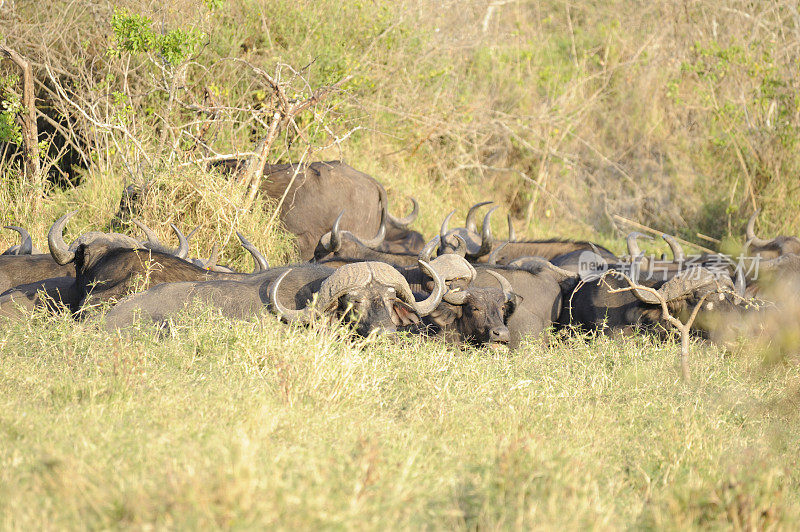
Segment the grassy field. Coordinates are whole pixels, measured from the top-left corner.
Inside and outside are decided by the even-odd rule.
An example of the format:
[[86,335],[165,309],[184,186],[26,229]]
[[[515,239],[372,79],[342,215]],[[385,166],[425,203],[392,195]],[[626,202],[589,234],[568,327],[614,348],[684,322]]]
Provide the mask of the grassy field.
[[[22,53],[34,66],[40,109],[64,126],[79,164],[69,167],[59,132],[42,129],[45,184],[22,169],[14,126],[21,83],[13,64],[0,62],[0,221],[26,226],[41,250],[49,224],[70,209],[80,208],[65,234],[110,229],[125,184],[150,182],[139,216],[169,243],[169,222],[197,231],[190,254],[206,257],[215,242],[222,244],[222,261],[246,270],[252,266],[233,233],[242,230],[277,265],[293,259],[292,241],[274,217],[274,201],[258,197],[248,205],[243,186],[191,162],[209,152],[192,140],[208,125],[206,141],[219,153],[249,152],[264,133],[274,100],[254,66],[278,76],[292,98],[346,79],[342,89],[281,133],[268,162],[342,159],[386,183],[393,213],[402,215],[412,194],[423,206],[416,228],[433,235],[446,212],[491,198],[513,215],[519,236],[589,238],[621,253],[627,228],[614,213],[698,241],[700,231],[730,247],[741,241],[742,224],[758,205],[760,234],[797,234],[800,119],[800,31],[793,6],[783,2],[618,0],[604,2],[427,0],[393,2],[310,0],[53,1],[47,10],[37,3],[8,0],[0,10],[0,42]],[[691,346],[692,382],[680,380],[677,343],[644,336],[533,339],[515,353],[454,347],[413,338],[356,340],[336,328],[293,328],[265,315],[243,323],[224,320],[205,309],[194,309],[161,334],[147,328],[123,337],[62,316],[36,316],[26,323],[0,323],[0,526],[6,529],[412,528],[527,529],[794,529],[800,526],[798,380],[796,315],[780,315],[774,342],[741,343],[727,351],[700,341]],[[1,231],[0,248],[16,243],[14,233]],[[496,216],[495,231],[505,235],[504,217]]]
[[178,320],[163,339],[146,330],[129,338],[117,338],[68,321],[42,319],[4,329],[0,338],[0,512],[5,529],[148,527],[191,528],[250,528],[269,525],[287,529],[329,527],[360,528],[689,528],[693,527],[794,528],[799,514],[796,403],[785,394],[798,383],[797,365],[767,369],[755,358],[695,345],[692,351],[693,383],[684,385],[677,370],[676,345],[639,337],[618,341],[606,338],[562,340],[545,347],[533,342],[514,354],[457,348],[418,340],[343,340],[338,330],[289,328],[270,316],[232,324],[200,310]]

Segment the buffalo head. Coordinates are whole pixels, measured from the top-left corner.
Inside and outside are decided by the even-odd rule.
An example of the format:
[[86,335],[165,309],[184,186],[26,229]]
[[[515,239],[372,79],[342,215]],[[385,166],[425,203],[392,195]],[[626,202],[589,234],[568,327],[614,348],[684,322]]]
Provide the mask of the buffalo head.
[[779,236],[768,240],[757,237],[754,230],[755,222],[760,210],[756,210],[749,220],[746,229],[746,235],[747,241],[745,245],[750,255],[759,255],[765,259],[772,259],[789,253],[796,254],[800,254],[800,239],[793,236]]
[[[382,333],[395,331],[397,326],[410,324],[431,313],[441,302],[445,287],[440,275],[427,263],[420,260],[420,265],[434,280],[434,291],[423,301],[417,302],[406,279],[392,266],[379,262],[360,262],[342,266],[323,282],[317,294],[316,311],[354,323],[357,334],[365,336],[374,331]],[[277,296],[280,283],[292,270],[287,270],[269,288],[269,299],[273,310],[285,320],[307,322],[315,310],[309,307],[299,310],[289,310],[281,305]]]

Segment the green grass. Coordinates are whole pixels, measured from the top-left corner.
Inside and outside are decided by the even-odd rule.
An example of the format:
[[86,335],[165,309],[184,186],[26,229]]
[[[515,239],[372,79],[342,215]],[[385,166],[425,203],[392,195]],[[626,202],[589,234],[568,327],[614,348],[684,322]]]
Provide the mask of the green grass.
[[156,527],[178,528],[250,528],[270,525],[282,528],[577,528],[664,528],[796,525],[799,506],[796,417],[784,407],[787,385],[799,377],[794,365],[767,371],[752,357],[696,346],[692,350],[693,383],[683,384],[676,368],[677,345],[644,338],[555,341],[549,348],[533,342],[513,354],[458,348],[416,339],[344,341],[339,330],[290,328],[267,316],[245,322],[227,322],[206,311],[180,318],[161,340],[147,327],[130,337],[115,337],[59,318],[38,318],[30,323],[4,326],[0,341],[0,509],[6,529]]

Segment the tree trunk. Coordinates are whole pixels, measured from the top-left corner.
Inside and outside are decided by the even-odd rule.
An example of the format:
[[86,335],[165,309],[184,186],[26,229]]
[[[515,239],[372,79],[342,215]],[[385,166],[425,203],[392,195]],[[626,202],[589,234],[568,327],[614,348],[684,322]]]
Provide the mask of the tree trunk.
[[[23,110],[21,123],[25,167],[26,173],[30,180],[40,185],[40,160],[38,144],[38,130],[37,126],[33,74],[29,63],[15,51],[0,44],[0,52],[22,70],[23,93],[22,100]],[[43,186],[40,191],[43,193]]]

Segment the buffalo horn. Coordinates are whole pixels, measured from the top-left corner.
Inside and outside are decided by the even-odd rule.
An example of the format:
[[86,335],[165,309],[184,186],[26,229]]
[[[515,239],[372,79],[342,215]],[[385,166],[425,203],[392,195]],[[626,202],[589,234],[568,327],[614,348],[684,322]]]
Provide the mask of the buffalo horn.
[[[711,272],[704,268],[692,268],[681,272],[674,276],[661,286],[657,291],[661,296],[667,302],[679,299],[700,287],[716,281],[715,276]],[[650,292],[638,289],[634,289],[634,295],[645,303],[654,304],[660,304],[659,298]]]
[[31,237],[27,230],[21,227],[15,226],[5,226],[6,230],[7,229],[13,230],[19,233],[20,237],[20,243],[14,254],[17,255],[28,255],[32,254],[33,246]]
[[342,240],[340,225],[345,212],[346,211],[342,210],[336,219],[330,232],[330,236],[328,244],[324,247],[329,253],[333,253],[337,252],[341,248]]
[[628,253],[631,258],[631,262],[637,261],[643,258],[643,253],[638,245],[637,238],[644,238],[652,240],[654,238],[639,232],[631,232],[626,238]]
[[139,228],[145,235],[148,240],[142,244],[148,244],[152,248],[160,248],[161,244],[155,233],[151,229],[138,219],[132,219],[131,222]]
[[491,270],[487,270],[487,274],[488,273],[497,279],[501,286],[506,301],[510,301],[514,298],[514,294],[513,289],[511,285],[505,277]]
[[426,244],[420,252],[419,256],[419,260],[423,260],[429,263],[432,259],[433,253],[441,241],[441,237],[437,236],[426,243]]
[[242,245],[251,255],[254,261],[254,269],[252,273],[257,273],[269,269],[270,267],[267,260],[251,242],[241,233],[237,230],[236,234]]
[[493,203],[494,202],[488,201],[477,203],[470,208],[466,216],[465,222],[465,226],[467,230],[477,234],[477,227],[475,222],[475,218],[476,212],[480,207]]
[[457,234],[452,234],[453,238],[457,241],[457,247],[448,253],[451,253],[462,257],[466,257],[467,251],[467,246],[466,242],[464,238]]
[[466,300],[468,294],[466,291],[459,288],[455,288],[447,291],[444,295],[442,299],[446,302],[450,304],[459,306],[464,304]]
[[419,206],[416,198],[410,197],[412,204],[412,209],[411,213],[406,216],[402,218],[396,218],[390,214],[388,215],[388,219],[391,224],[396,227],[401,228],[405,228],[411,224],[417,219],[419,211]]
[[509,242],[504,242],[494,250],[490,253],[487,259],[487,263],[490,265],[497,265],[497,258],[500,252],[507,246]]
[[514,229],[513,222],[511,214],[507,214],[508,232],[508,242],[515,242],[516,240],[516,234]]
[[662,234],[662,238],[667,242],[672,252],[674,262],[682,262],[685,260],[685,256],[681,246],[678,242],[676,238],[671,235],[667,234]]
[[489,254],[492,250],[494,244],[492,235],[491,233],[490,220],[492,213],[500,207],[497,206],[488,211],[484,218],[481,239],[481,244],[479,250],[475,253],[474,258],[478,258]]
[[737,268],[734,286],[736,294],[743,298],[745,296],[746,286],[745,278],[743,268],[739,267],[741,268]]
[[60,265],[64,265],[75,259],[75,253],[69,249],[63,239],[63,229],[69,219],[79,211],[75,210],[64,215],[57,220],[51,227],[48,233],[48,244],[50,252],[54,260]]
[[750,244],[757,247],[761,247],[769,245],[771,241],[762,239],[756,236],[754,229],[756,219],[759,213],[760,213],[760,209],[757,209],[749,219],[746,228],[746,238]]
[[444,219],[440,229],[440,241],[442,247],[446,244],[446,239],[448,231],[449,222],[453,215],[455,214],[456,210],[454,209]]
[[175,224],[170,224],[173,231],[178,239],[179,243],[179,247],[172,253],[179,258],[184,259],[188,256],[189,248],[188,240],[178,228]]
[[288,322],[293,322],[298,321],[303,323],[307,323],[310,316],[310,310],[308,307],[302,310],[291,310],[284,307],[280,303],[278,299],[278,290],[281,282],[292,270],[288,269],[275,280],[270,287],[269,292],[269,301],[274,311],[280,318],[284,319]]
[[210,269],[217,265],[219,257],[219,249],[217,243],[214,243],[211,253],[209,257],[206,261],[202,261],[203,265],[202,267],[206,269]]
[[445,284],[441,277],[427,261],[420,260],[418,263],[421,269],[434,280],[434,288],[428,298],[420,302],[413,301],[406,301],[412,305],[417,314],[421,317],[428,315],[436,309],[441,302],[446,288]]
[[367,240],[363,240],[356,238],[359,242],[370,249],[374,249],[381,245],[384,241],[386,233],[386,225],[387,213],[386,208],[383,208],[381,212],[381,218],[379,228],[377,234],[371,239]]

